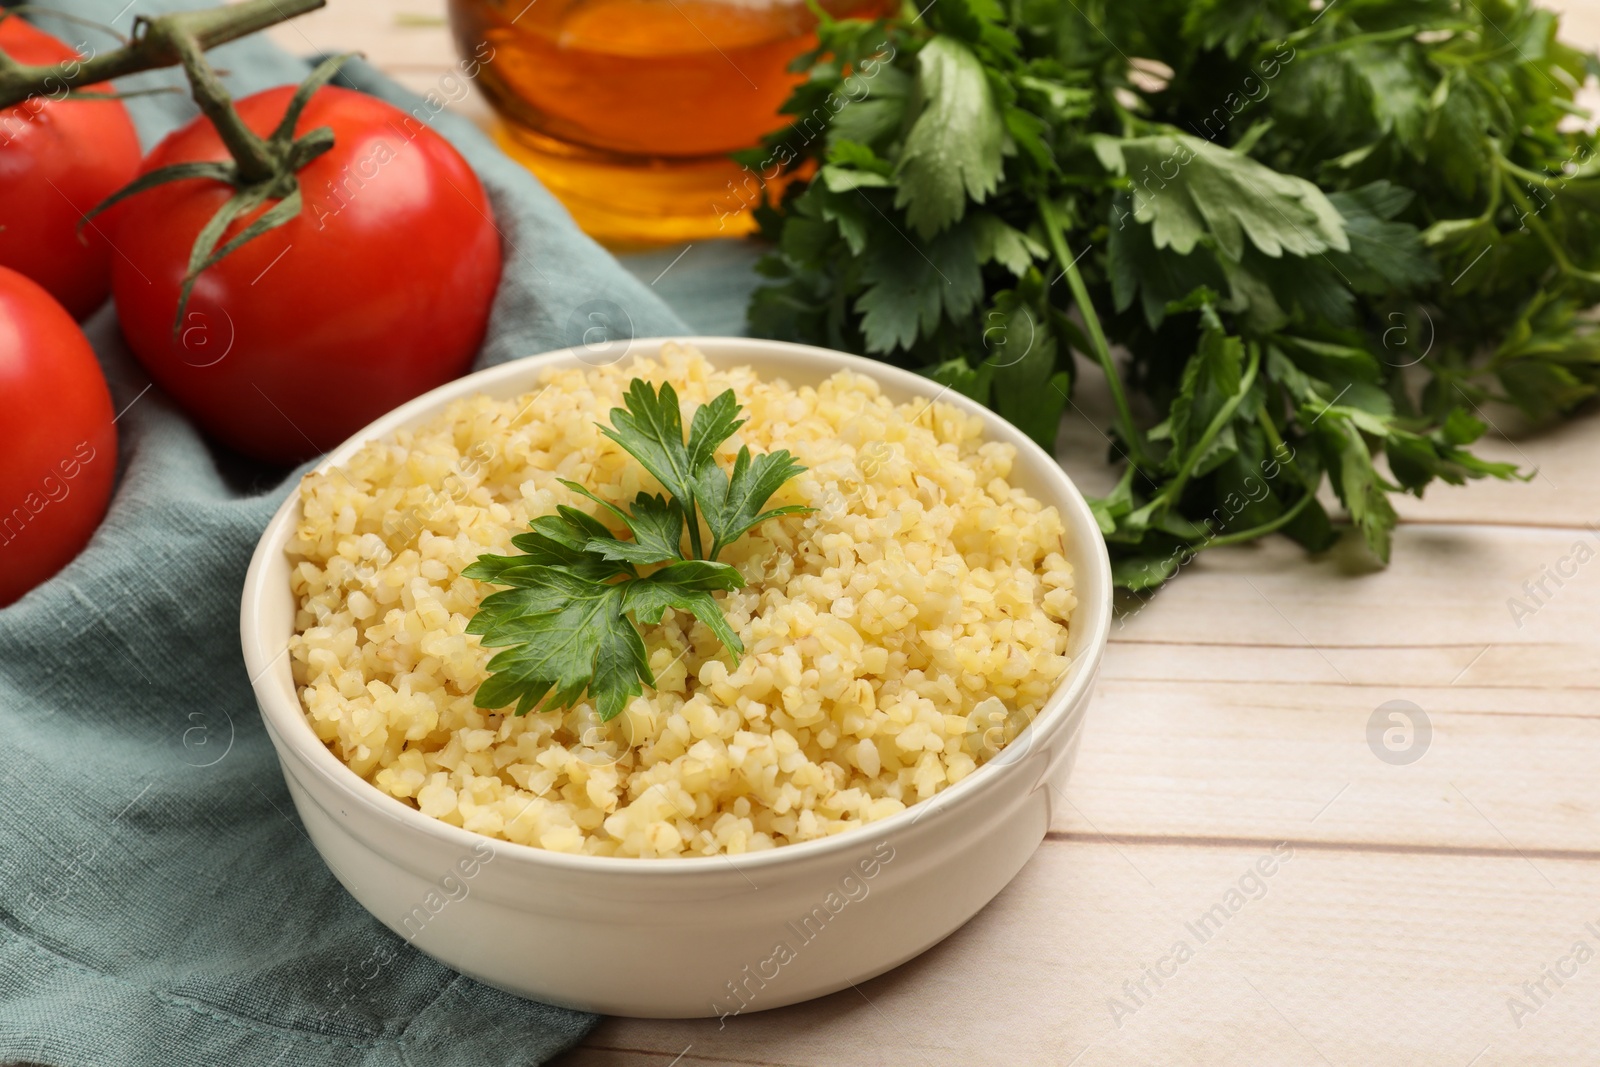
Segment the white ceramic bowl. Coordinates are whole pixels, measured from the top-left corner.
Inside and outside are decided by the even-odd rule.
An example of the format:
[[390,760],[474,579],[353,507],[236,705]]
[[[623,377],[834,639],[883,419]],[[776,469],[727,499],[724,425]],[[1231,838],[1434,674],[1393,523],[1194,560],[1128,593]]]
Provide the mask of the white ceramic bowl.
[[[606,1013],[650,1017],[696,1017],[777,1007],[830,993],[880,974],[923,952],[967,922],[1015,876],[1042,840],[1071,765],[1109,627],[1112,588],[1105,544],[1082,496],[1052,458],[1013,427],[971,401],[923,377],[868,360],[813,347],[737,338],[688,338],[714,365],[752,365],[763,378],[781,377],[796,386],[818,383],[843,367],[874,378],[896,401],[936,397],[984,417],[988,439],[1014,443],[1019,453],[1011,481],[1062,513],[1079,603],[1071,623],[1072,668],[1032,724],[995,758],[953,787],[890,818],[838,836],[735,857],[652,859],[575,856],[489,839],[428,817],[368,784],[336,758],[309,727],[297,696],[286,651],[295,613],[284,546],[300,518],[298,494],[291,494],[264,532],[246,576],[241,613],[242,648],[262,713],[305,830],[337,878],[380,921],[433,957],[478,980],[541,1001]],[[458,397],[480,392],[506,398],[530,390],[544,369],[596,361],[593,352],[570,348],[492,368],[435,389],[381,418],[324,458],[322,469],[348,460],[361,444],[424,420]],[[654,355],[662,339],[632,341],[629,352]]]

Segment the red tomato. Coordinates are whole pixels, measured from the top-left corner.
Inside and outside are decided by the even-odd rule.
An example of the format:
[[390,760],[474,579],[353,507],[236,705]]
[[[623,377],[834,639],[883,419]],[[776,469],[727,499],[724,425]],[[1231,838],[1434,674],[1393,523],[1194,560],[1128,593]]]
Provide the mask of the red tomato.
[[94,353],[75,321],[44,289],[17,272],[0,266],[0,427],[4,427],[4,461],[0,463],[0,607],[11,603],[69,563],[85,545],[103,517],[112,490],[117,460],[117,440],[110,394]]
[[[305,204],[296,218],[241,247],[199,277],[178,334],[172,331],[181,283],[196,235],[234,191],[216,180],[196,179],[163,184],[110,210],[112,239],[122,254],[113,265],[113,294],[125,338],[153,378],[213,437],[249,455],[270,461],[293,462],[329,449],[381,414],[465,371],[482,341],[501,268],[499,238],[483,188],[463,158],[429,127],[374,97],[333,87],[318,90],[300,117],[297,134],[326,125],[335,135],[334,147],[298,171]],[[224,160],[228,154],[209,121],[202,118],[167,137],[144,162],[146,171],[180,162]],[[253,95],[236,105],[246,125],[264,136],[280,121],[294,89],[287,86]],[[268,208],[264,207],[230,226],[225,241]]]
[[[104,303],[109,290],[112,248],[96,224],[85,226],[80,239],[78,226],[81,216],[134,178],[142,154],[134,128],[121,101],[63,100],[48,91],[0,113],[0,265],[19,271],[45,287],[73,316],[82,318]],[[72,48],[13,15],[0,20],[0,51],[21,62],[39,66],[79,58]],[[110,85],[86,86],[85,91],[110,92]]]

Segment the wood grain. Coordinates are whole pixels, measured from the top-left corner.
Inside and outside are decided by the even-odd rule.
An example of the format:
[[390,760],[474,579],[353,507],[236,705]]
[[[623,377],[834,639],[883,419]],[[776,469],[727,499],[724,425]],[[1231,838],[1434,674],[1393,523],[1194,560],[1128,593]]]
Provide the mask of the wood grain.
[[[1227,921],[1213,917],[1196,936],[1196,923],[1254,871],[1273,846],[1187,846],[1048,841],[1009,889],[969,925],[932,951],[893,973],[811,1004],[719,1021],[606,1020],[562,1067],[659,1067],[722,1064],[782,1064],[797,1067],[964,1067],[997,1064],[1325,1067],[1329,1064],[1438,1064],[1458,1066],[1600,1063],[1600,1043],[1590,1022],[1600,1003],[1600,960],[1592,960],[1537,1006],[1521,988],[1580,941],[1598,950],[1600,865],[1549,859],[1299,849],[1268,878],[1257,878]],[[1514,995],[1535,1010],[1514,1019],[1507,1000]],[[1190,959],[1164,958],[1179,941],[1189,945]],[[1144,971],[1158,964],[1168,973],[1159,987]]]
[[[1049,838],[1016,882],[961,932],[898,971],[818,1002],[717,1023],[608,1020],[560,1063],[567,1067],[742,1064],[817,1067],[1015,1064],[1445,1065],[1449,1067],[1600,1063],[1594,1020],[1600,990],[1600,562],[1576,563],[1579,542],[1600,552],[1600,426],[1593,415],[1532,434],[1506,412],[1489,411],[1497,430],[1483,451],[1539,471],[1533,482],[1438,489],[1404,504],[1392,567],[1377,569],[1351,543],[1313,561],[1285,542],[1210,552],[1116,629],[1076,770]],[[333,0],[325,11],[273,31],[282,44],[301,52],[356,47],[408,85],[427,92],[455,63],[439,0]],[[1058,454],[1088,491],[1106,488],[1105,398],[1088,381]],[[1420,706],[1433,729],[1425,755],[1407,766],[1380,760],[1367,738],[1374,711],[1394,699]],[[1294,855],[1205,945],[1187,928],[1282,841]],[[1567,38],[1600,43],[1600,1],[1565,0]],[[1158,988],[1143,973],[1182,939],[1194,955]],[[1543,974],[1581,940],[1596,956],[1558,986]],[[480,97],[462,108],[488,122]],[[1122,984],[1144,979],[1137,1005]]]

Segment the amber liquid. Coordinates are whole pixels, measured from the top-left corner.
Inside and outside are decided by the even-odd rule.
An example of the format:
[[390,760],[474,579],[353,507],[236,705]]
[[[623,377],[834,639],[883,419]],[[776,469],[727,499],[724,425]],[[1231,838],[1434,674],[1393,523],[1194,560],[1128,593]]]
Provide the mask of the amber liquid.
[[[753,146],[788,120],[777,111],[800,77],[785,70],[793,57],[814,46],[814,18],[800,0],[450,0],[452,25],[461,54],[481,61],[476,81],[502,119],[497,133],[503,146],[538,175],[588,233],[617,246],[743,234],[752,227],[747,212],[749,175],[726,157],[729,152]],[[892,0],[824,0],[824,7],[837,16],[878,17],[892,8]]]

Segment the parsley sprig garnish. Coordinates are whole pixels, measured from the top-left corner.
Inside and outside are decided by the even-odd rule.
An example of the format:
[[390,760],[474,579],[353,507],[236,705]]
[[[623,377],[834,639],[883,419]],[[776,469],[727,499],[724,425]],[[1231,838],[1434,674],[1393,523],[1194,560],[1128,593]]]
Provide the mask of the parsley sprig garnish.
[[[519,556],[483,555],[463,572],[466,577],[511,588],[487,596],[466,629],[487,647],[502,648],[487,664],[492,675],[478,687],[474,704],[490,709],[516,704],[516,713],[571,707],[587,692],[603,722],[614,718],[647,685],[656,685],[639,625],[659,625],[666,608],[687,612],[706,625],[736,660],[745,649],[712,594],[745,586],[739,569],[716,560],[721,551],[751,529],[772,518],[811,511],[797,504],[764,510],[769,497],[803,469],[785,449],[757,456],[742,446],[729,473],[716,464],[714,452],[746,422],[731,388],[696,410],[686,442],[676,393],[669,383],[656,392],[649,383],[635,378],[604,434],[631,454],[671,495],[639,493],[628,511],[616,506],[576,483],[562,479],[562,485],[599,505],[623,524],[632,539],[620,539],[595,517],[568,505],[530,522],[530,532],[512,538]],[[702,521],[711,537],[711,552],[703,552]],[[685,556],[681,546],[686,528],[692,555]],[[660,569],[641,575],[639,568],[660,565]]]

